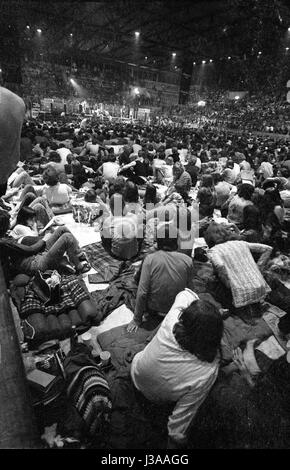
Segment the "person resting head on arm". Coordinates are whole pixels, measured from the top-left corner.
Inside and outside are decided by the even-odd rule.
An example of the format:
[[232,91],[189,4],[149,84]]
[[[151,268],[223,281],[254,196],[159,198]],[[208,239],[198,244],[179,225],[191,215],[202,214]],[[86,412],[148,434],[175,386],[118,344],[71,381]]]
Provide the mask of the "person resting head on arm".
[[20,243],[26,236],[38,238],[38,233],[36,221],[36,213],[32,208],[28,207],[22,207],[18,213],[16,220],[16,224],[14,228],[11,232],[11,236]]
[[8,280],[11,275],[11,270],[21,273],[32,275],[39,271],[43,272],[49,269],[59,269],[62,265],[68,267],[67,261],[64,257],[65,253],[71,265],[70,273],[75,272],[74,269],[79,273],[87,272],[90,268],[88,263],[82,263],[84,256],[75,237],[72,234],[65,226],[59,227],[51,234],[42,239],[36,236],[26,235],[22,238],[22,243],[18,242],[10,236],[8,234],[10,226],[10,216],[6,211],[0,210],[0,259]]

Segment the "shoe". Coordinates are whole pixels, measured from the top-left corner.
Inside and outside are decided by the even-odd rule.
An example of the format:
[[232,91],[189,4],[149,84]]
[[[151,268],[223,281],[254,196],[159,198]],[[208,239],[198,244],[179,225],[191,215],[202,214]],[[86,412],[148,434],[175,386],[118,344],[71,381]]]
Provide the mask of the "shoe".
[[59,268],[63,273],[68,274],[76,274],[76,270],[75,269],[70,263],[65,261],[61,261],[59,264]]
[[78,256],[79,260],[82,261],[88,262],[86,254],[83,252],[81,252]]
[[81,264],[81,266],[77,269],[77,273],[79,274],[83,274],[89,271],[90,271],[91,267],[86,261],[85,263]]

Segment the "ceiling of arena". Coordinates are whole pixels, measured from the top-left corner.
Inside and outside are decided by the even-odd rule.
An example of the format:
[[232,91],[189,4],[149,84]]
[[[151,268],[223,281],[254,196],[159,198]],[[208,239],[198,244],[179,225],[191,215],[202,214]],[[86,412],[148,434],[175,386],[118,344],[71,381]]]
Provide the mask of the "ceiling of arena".
[[[250,43],[257,43],[257,47],[261,47],[259,34],[264,27],[260,20],[263,15],[266,22],[270,19],[278,30],[290,24],[288,1],[252,0],[195,1],[181,0],[127,0],[99,2],[64,2],[0,0],[0,14],[2,18],[13,19],[17,24],[19,30],[31,35],[40,27],[45,45],[49,52],[67,54],[74,57],[85,55],[95,61],[107,59],[158,67],[166,67],[172,60],[172,52],[176,52],[175,64],[181,66],[183,59],[187,57],[216,57],[224,55],[246,53]],[[140,35],[137,39],[134,31],[139,31]],[[30,30],[26,31],[26,25],[30,25]]]

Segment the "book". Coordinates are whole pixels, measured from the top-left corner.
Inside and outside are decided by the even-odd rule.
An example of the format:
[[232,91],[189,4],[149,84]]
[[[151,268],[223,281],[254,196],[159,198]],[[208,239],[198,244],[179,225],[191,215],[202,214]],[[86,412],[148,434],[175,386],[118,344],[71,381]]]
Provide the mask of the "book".
[[46,393],[48,392],[49,388],[53,385],[57,378],[56,376],[40,370],[39,369],[35,369],[27,374],[27,379],[30,385],[34,388],[41,392]]

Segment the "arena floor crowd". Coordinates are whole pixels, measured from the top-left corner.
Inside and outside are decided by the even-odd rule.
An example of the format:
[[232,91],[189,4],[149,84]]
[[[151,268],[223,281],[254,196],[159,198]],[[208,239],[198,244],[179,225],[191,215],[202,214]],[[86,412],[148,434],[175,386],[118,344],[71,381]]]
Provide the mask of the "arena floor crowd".
[[[51,122],[38,119],[26,119],[20,102],[13,106],[13,115],[5,124],[6,132],[18,137],[8,149],[13,167],[1,158],[0,201],[0,258],[23,352],[23,357],[40,436],[47,447],[70,445],[84,448],[123,449],[178,448],[287,448],[289,440],[290,419],[288,396],[290,365],[290,153],[287,134],[279,137],[266,133],[254,134],[249,124],[241,131],[208,123],[195,129],[169,125],[94,121],[82,117]],[[35,371],[50,372],[54,379],[47,387],[36,388],[31,377]],[[1,87],[1,96],[9,102],[11,92]],[[233,112],[231,122],[240,120]],[[50,360],[58,357],[58,364]]]

